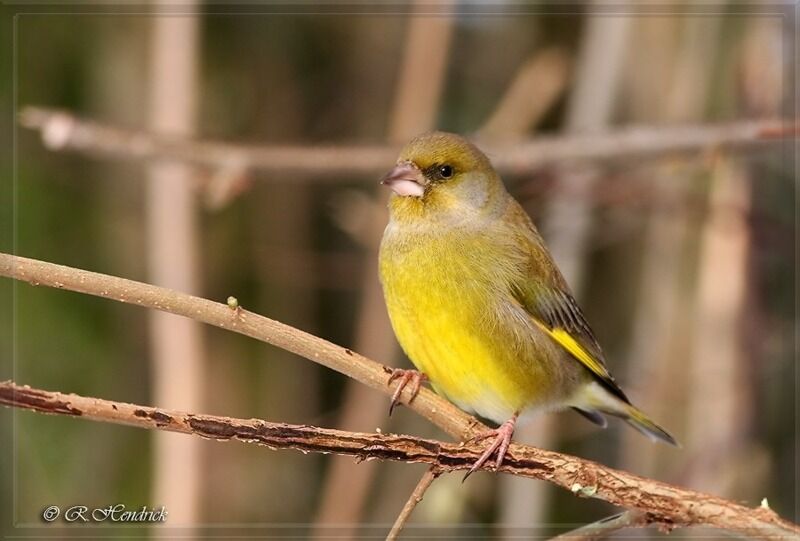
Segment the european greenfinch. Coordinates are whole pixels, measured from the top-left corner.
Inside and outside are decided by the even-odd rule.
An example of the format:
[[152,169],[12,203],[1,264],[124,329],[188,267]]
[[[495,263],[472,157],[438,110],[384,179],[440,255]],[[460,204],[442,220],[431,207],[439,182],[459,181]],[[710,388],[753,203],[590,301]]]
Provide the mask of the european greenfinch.
[[424,377],[429,380],[435,391],[466,411],[497,423],[500,427],[478,437],[493,439],[469,473],[479,468],[496,453],[496,467],[501,466],[518,418],[535,412],[571,408],[597,424],[606,427],[605,413],[620,418],[648,437],[677,446],[676,440],[629,401],[606,367],[601,348],[532,221],[506,189],[486,156],[467,140],[455,134],[436,132],[414,138],[402,151],[395,167],[380,181],[393,191],[389,200],[390,218],[380,245],[379,271],[388,312],[397,339],[418,371],[395,370],[390,380],[400,379],[393,405],[404,385],[412,384],[412,398]]

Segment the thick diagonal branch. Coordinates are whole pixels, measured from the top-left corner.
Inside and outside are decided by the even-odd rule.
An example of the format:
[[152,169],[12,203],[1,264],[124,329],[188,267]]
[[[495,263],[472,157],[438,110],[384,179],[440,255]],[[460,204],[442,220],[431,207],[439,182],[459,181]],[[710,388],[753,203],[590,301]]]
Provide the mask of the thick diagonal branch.
[[[625,508],[646,511],[652,521],[666,526],[709,525],[764,539],[796,539],[800,532],[798,526],[782,520],[769,509],[751,509],[724,499],[644,478],[572,456],[512,443],[501,471],[549,481],[579,495],[595,497]],[[389,372],[383,365],[319,338],[262,316],[223,304],[139,282],[0,253],[0,275],[26,281],[34,285],[44,285],[81,292],[182,315],[262,340],[339,371],[387,394],[391,391],[386,384]],[[28,390],[28,408],[58,413],[100,418],[126,424],[140,424],[136,419],[145,420],[147,426],[186,432],[188,426],[194,433],[216,439],[240,439],[278,447],[303,448],[303,427],[238,420],[219,425],[220,418],[131,406],[130,415],[119,417],[120,405],[106,401]],[[302,450],[326,452],[346,452],[365,458],[380,458],[430,463],[445,470],[462,469],[475,462],[478,449],[405,436],[385,436],[378,434],[352,434],[324,430],[324,445]],[[464,439],[484,428],[479,422],[424,388],[409,406],[454,437]],[[8,382],[3,387],[3,400],[20,407],[21,389]],[[286,438],[278,438],[284,428]]]
[[[241,307],[232,310],[228,305],[197,297],[169,289],[121,278],[26,258],[0,253],[0,276],[6,276],[25,281],[35,286],[42,285],[74,291],[180,315],[257,339],[311,360],[341,373],[385,394],[391,394],[392,390],[387,384],[391,369],[348,349],[266,317],[251,312]],[[422,388],[410,407],[458,440],[466,439],[486,427],[456,407],[427,389]],[[408,393],[403,393],[401,399],[405,404]]]

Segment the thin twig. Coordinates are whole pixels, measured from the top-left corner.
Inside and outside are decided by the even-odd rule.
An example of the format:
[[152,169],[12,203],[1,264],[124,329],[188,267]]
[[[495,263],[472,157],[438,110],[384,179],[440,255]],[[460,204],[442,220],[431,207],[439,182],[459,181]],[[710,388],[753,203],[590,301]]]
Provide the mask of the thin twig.
[[554,537],[550,541],[593,541],[604,538],[615,532],[623,529],[647,526],[651,523],[646,512],[640,511],[627,511],[611,516]]
[[[548,481],[581,496],[597,498],[621,507],[648,511],[655,522],[667,528],[702,524],[738,532],[760,539],[797,539],[800,527],[783,520],[768,508],[751,509],[724,499],[642,477],[573,456],[513,443],[500,471]],[[259,339],[339,371],[387,394],[388,369],[383,365],[312,335],[242,309],[143,283],[6,254],[0,254],[0,275],[26,281],[34,285],[44,285],[81,292],[182,315]],[[358,435],[355,440],[338,441],[336,431],[326,431],[322,449],[305,448],[304,432],[299,433],[290,425],[274,425],[289,428],[290,447],[330,452],[349,449],[352,454],[366,458],[385,458],[435,464],[442,472],[466,468],[474,463],[479,450],[473,445],[455,445],[403,436]],[[478,421],[427,389],[422,389],[409,406],[454,437],[464,440],[487,428]],[[192,427],[210,437],[220,439],[238,438],[278,445],[282,431],[261,433],[262,421],[244,422],[241,432],[232,431],[231,426],[214,424],[215,417],[185,415],[177,425],[158,415],[157,410],[132,407],[145,413],[132,416],[148,418],[151,422],[185,430],[194,419],[201,419]],[[67,395],[58,395],[53,413],[76,414],[74,401],[66,400]],[[41,410],[44,396],[33,392],[31,406]],[[11,386],[4,396],[17,401],[19,393]],[[115,419],[113,405],[109,403],[105,415]],[[132,418],[128,416],[119,421],[131,424]],[[211,419],[211,424],[203,424],[202,419]],[[103,404],[93,399],[88,404]]]
[[399,535],[417,504],[421,502],[425,493],[432,483],[442,473],[435,467],[430,467],[421,478],[399,514],[386,538],[386,541],[392,541],[398,538]]
[[[121,128],[81,118],[69,112],[36,107],[25,107],[18,118],[22,126],[40,131],[45,146],[53,150],[68,150],[112,158],[148,160],[159,159],[175,159],[215,169],[232,167],[307,174],[298,180],[313,182],[332,180],[354,174],[371,175],[383,172],[396,158],[399,145],[311,146],[274,145],[260,146],[198,140]],[[795,138],[800,128],[795,121],[789,119],[745,121],[706,125],[630,127],[602,133],[544,137],[509,145],[494,145],[489,142],[483,145],[500,172],[525,173],[557,162],[593,160],[598,161],[639,160],[669,155],[692,154],[720,148],[748,150],[779,144],[782,139]],[[280,176],[271,176],[264,179],[279,180]]]

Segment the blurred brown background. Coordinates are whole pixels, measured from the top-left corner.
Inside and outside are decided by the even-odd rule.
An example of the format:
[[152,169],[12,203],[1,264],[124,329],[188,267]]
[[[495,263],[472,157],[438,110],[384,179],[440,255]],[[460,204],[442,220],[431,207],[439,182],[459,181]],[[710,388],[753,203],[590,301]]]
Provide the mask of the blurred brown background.
[[[598,134],[632,125],[663,127],[794,116],[796,8],[753,3],[679,4],[659,11],[605,5],[453,5],[249,7],[172,5],[170,15],[139,7],[34,8],[3,25],[3,44],[15,43],[15,80],[3,87],[5,105],[58,108],[111,126],[252,144],[328,145],[397,144],[432,127],[464,133],[497,148],[543,135]],[[618,379],[633,400],[678,437],[682,451],[655,445],[616,422],[602,432],[572,413],[548,415],[520,432],[517,438],[756,505],[764,497],[779,514],[796,520],[795,245],[795,145],[780,141],[758,151],[705,148],[682,156],[564,162],[503,174],[507,184],[536,221],[580,300]],[[376,246],[383,226],[385,197],[375,180],[392,162],[362,173],[332,175],[249,166],[232,157],[215,168],[59,151],[58,129],[43,142],[36,130],[16,127],[16,170],[2,189],[4,251],[167,286],[222,301],[232,294],[246,307],[398,367],[408,365],[389,330],[376,277]],[[167,505],[170,526],[185,536],[383,535],[424,470],[418,465],[368,463],[233,444],[3,409],[0,416],[5,432],[0,500],[6,533],[42,533],[41,510],[48,505]],[[318,365],[235,334],[92,297],[4,282],[2,288],[3,377],[36,387],[185,410],[367,431],[380,429],[443,438],[440,432],[404,408],[387,418],[388,399]],[[406,535],[473,537],[545,536],[613,513],[613,508],[530,481],[478,473],[463,486],[456,475],[438,479],[414,514]],[[157,536],[160,528],[143,527],[107,535]]]

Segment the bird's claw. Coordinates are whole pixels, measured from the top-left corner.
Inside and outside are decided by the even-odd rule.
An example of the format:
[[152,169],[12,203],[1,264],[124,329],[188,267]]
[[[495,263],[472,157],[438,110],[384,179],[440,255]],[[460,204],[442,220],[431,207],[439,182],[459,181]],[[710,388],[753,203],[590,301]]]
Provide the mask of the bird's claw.
[[492,442],[464,476],[461,482],[463,482],[473,473],[482,467],[495,452],[497,453],[495,464],[495,470],[499,469],[503,462],[515,430],[516,415],[496,429],[492,429],[478,435],[466,441],[465,443],[473,443],[490,438],[494,438]]
[[410,384],[410,396],[408,401],[411,402],[419,392],[422,382],[428,379],[424,373],[414,370],[398,369],[393,369],[388,380],[387,385],[391,385],[396,380],[400,380],[392,396],[389,411],[389,416],[391,416],[395,408],[400,402],[400,397],[404,389]]

